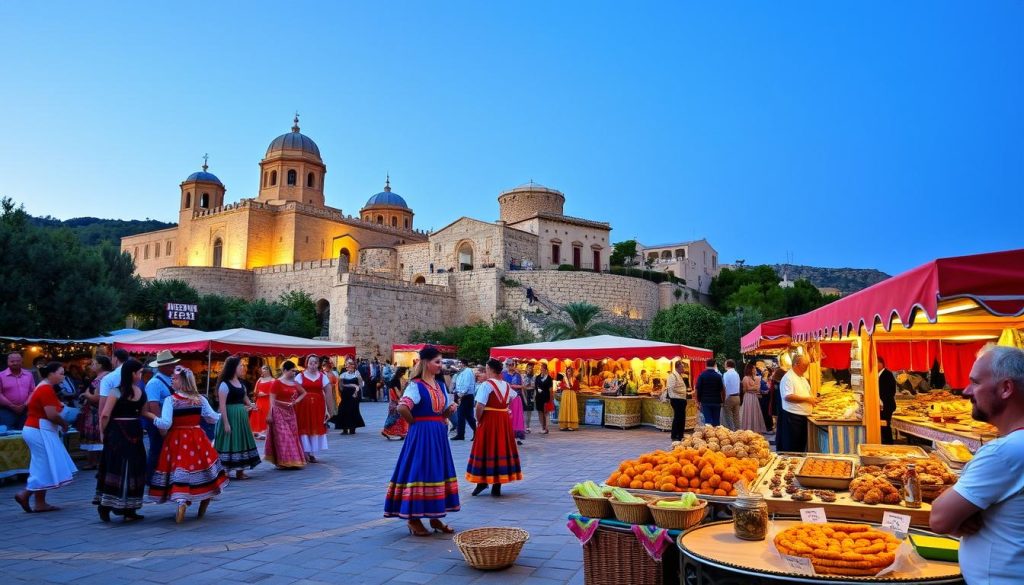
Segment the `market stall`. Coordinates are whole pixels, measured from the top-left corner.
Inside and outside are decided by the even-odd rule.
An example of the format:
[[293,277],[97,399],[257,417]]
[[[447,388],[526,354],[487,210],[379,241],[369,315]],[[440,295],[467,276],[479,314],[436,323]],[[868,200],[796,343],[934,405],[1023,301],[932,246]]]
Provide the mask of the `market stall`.
[[[814,371],[822,365],[818,358],[822,355],[843,356],[831,343],[848,343],[852,387],[863,395],[864,435],[851,437],[852,441],[880,442],[880,407],[878,391],[878,356],[884,357],[889,370],[940,365],[949,386],[955,389],[964,388],[977,351],[987,342],[1016,343],[1024,326],[1024,249],[935,260],[790,320],[791,342],[812,355],[811,384],[816,393],[821,387],[820,379],[815,379]],[[893,427],[904,432],[931,433],[912,421],[894,418]],[[958,430],[949,426],[954,420],[961,423],[970,418],[969,414],[940,419],[949,431]]]
[[404,367],[411,368],[415,360],[419,359],[417,353],[429,345],[438,349],[444,358],[451,358],[455,357],[458,349],[456,346],[449,345],[427,344],[394,344],[392,347],[392,356],[393,362],[396,367]]
[[[661,398],[674,361],[683,360],[686,365],[686,378],[704,369],[703,361],[713,356],[710,350],[682,345],[605,335],[577,339],[491,348],[491,357],[503,360],[509,358],[530,362],[547,364],[553,377],[565,372],[566,366],[572,365],[579,379],[580,387],[578,405],[580,422],[594,421],[598,408],[603,413],[600,417],[606,427],[631,428],[645,424],[664,430],[670,430],[673,413],[670,404]],[[696,423],[696,403],[691,399],[687,404],[687,427],[692,428]]]

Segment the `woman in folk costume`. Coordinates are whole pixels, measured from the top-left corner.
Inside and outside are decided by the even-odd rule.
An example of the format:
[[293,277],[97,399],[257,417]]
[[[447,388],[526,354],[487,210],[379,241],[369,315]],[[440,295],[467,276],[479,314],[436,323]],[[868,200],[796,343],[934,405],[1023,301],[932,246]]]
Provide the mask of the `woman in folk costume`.
[[197,518],[203,518],[212,498],[220,494],[228,482],[228,477],[216,450],[199,424],[201,419],[215,424],[222,417],[211,408],[206,398],[199,394],[193,373],[188,368],[177,366],[172,379],[173,394],[164,400],[160,417],[154,420],[154,424],[165,435],[161,452],[150,485],[149,494],[150,500],[156,503],[173,502],[177,504],[176,522],[182,522],[187,508],[193,501],[200,501]]
[[[64,380],[64,367],[58,362],[50,362],[37,370],[43,379],[30,395],[26,404],[27,418],[21,435],[30,452],[29,471],[25,489],[15,494],[14,499],[26,513],[55,511],[60,509],[46,502],[46,492],[70,483],[77,470],[58,433],[58,429],[67,430],[68,423],[59,415],[63,407],[54,390]],[[35,507],[30,506],[30,496],[34,497]]]
[[276,380],[270,390],[270,408],[267,418],[268,425],[264,460],[280,469],[305,467],[306,463],[296,419],[295,405],[303,401],[306,395],[301,385],[296,383],[295,378],[297,371],[294,362],[287,361],[282,364],[282,373],[280,378]]
[[579,380],[576,375],[572,366],[566,366],[564,375],[559,375],[558,379],[561,392],[559,402],[558,419],[560,430],[574,431],[578,429],[579,423],[579,417],[577,401],[577,393],[579,390]]
[[143,411],[147,398],[141,386],[143,364],[134,359],[129,359],[121,367],[121,381],[119,386],[110,392],[100,414],[100,431],[104,446],[98,469],[95,501],[101,521],[109,522],[111,513],[123,516],[125,521],[140,520],[144,517],[136,513],[142,507],[146,484],[146,454],[140,417],[155,419],[155,414]]
[[403,393],[403,386],[404,378],[407,368],[403,366],[398,368],[387,382],[386,386],[388,399],[388,414],[381,434],[390,441],[393,436],[401,441],[408,435],[409,425],[401,416],[398,411],[398,407]]
[[441,371],[443,366],[440,351],[429,345],[419,352],[420,360],[413,368],[410,382],[405,390],[397,408],[400,415],[410,426],[386,494],[384,516],[408,519],[409,532],[416,536],[427,536],[431,533],[423,526],[421,519],[427,517],[434,532],[453,533],[453,529],[440,520],[446,513],[460,510],[457,478],[447,433],[446,419],[455,411],[456,405],[449,402]]
[[239,356],[230,356],[225,362],[217,384],[220,418],[214,444],[222,463],[226,469],[235,471],[235,479],[240,480],[251,479],[245,473],[245,469],[254,469],[261,461],[249,422],[249,414],[256,409],[250,401],[242,378],[246,369]]
[[522,480],[521,466],[509,414],[510,405],[516,394],[502,377],[502,362],[492,358],[487,363],[487,379],[478,386],[475,401],[477,429],[467,468],[466,479],[477,484],[472,494],[476,496],[492,485],[491,496],[500,497],[502,484]]
[[319,361],[317,356],[311,354],[306,359],[306,369],[297,375],[295,381],[302,386],[306,393],[305,399],[296,404],[296,413],[300,439],[308,462],[317,463],[317,454],[322,450],[328,450],[327,435],[327,393],[331,387],[329,378],[319,370]]
[[267,430],[267,418],[270,408],[270,391],[273,386],[275,381],[270,366],[264,364],[260,370],[261,376],[254,386],[254,395],[256,410],[249,412],[250,424],[253,433],[256,438],[261,439],[265,438]]

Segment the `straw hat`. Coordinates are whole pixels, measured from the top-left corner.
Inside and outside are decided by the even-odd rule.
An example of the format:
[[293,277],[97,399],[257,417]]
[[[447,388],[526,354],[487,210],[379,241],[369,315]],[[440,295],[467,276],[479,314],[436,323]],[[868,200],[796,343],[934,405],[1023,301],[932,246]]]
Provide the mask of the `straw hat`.
[[169,350],[162,350],[157,353],[155,361],[148,363],[149,367],[154,368],[176,364],[180,362],[180,359],[174,357],[173,353]]

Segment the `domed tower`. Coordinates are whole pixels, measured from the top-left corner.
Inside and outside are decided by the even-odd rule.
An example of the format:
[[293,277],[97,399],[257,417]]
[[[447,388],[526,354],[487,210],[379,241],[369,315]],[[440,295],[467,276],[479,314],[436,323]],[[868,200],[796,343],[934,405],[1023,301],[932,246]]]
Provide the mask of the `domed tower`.
[[260,163],[261,177],[258,200],[266,202],[276,202],[293,201],[323,207],[325,203],[323,188],[326,167],[322,161],[318,147],[312,139],[300,133],[298,114],[296,114],[291,132],[279,136],[270,143],[264,158]]
[[181,219],[186,216],[190,219],[194,212],[213,208],[223,207],[226,188],[217,176],[208,172],[208,156],[204,155],[204,163],[201,171],[192,173],[180,184],[181,193],[180,210]]
[[563,214],[565,198],[563,192],[532,182],[528,183],[500,193],[498,199],[500,210],[500,219],[505,222],[511,224],[530,218],[541,212],[553,213],[559,215]]
[[391,191],[389,175],[383,191],[371,196],[364,207],[360,211],[360,217],[364,221],[396,228],[413,230],[413,213],[402,196]]

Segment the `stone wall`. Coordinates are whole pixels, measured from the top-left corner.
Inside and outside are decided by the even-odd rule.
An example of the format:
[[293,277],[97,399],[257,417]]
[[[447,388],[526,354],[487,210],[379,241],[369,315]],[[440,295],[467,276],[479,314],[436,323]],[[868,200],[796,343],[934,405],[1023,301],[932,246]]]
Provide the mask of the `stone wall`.
[[253,298],[254,290],[254,275],[253,271],[224,268],[192,266],[190,267],[166,267],[157,271],[156,278],[160,280],[181,280],[186,282],[201,294],[213,294],[248,299]]
[[129,253],[133,258],[136,268],[136,273],[142,278],[153,278],[159,269],[175,265],[177,252],[177,241],[178,227],[165,229],[121,238],[121,251]]
[[397,253],[394,248],[384,247],[364,247],[359,253],[358,271],[376,274],[382,276],[389,276],[393,278],[397,277]]
[[413,281],[417,275],[425,275],[429,273],[430,251],[431,244],[427,242],[410,244],[395,247],[396,248],[398,256],[397,260],[399,267],[399,277],[404,280]]
[[458,249],[468,243],[472,250],[472,263],[475,268],[481,268],[491,264],[496,264],[502,261],[499,245],[499,225],[468,218],[462,218],[430,236],[430,253],[428,265],[416,272],[429,271],[429,263],[434,264],[434,271],[459,271],[459,260]]
[[492,321],[503,302],[503,297],[499,296],[503,294],[500,278],[504,271],[497,268],[489,269],[476,269],[472,271],[459,272],[448,274],[450,286],[456,300],[453,316],[455,320],[452,324],[467,324],[481,321],[486,322]]
[[535,186],[525,186],[501,193],[498,198],[500,213],[500,219],[509,223],[513,223],[535,215],[539,212],[546,212],[558,214],[563,214],[565,198],[561,192],[537,185]]
[[561,271],[552,271],[516,271],[504,273],[505,278],[518,281],[524,290],[529,285],[541,299],[556,305],[563,305],[573,302],[586,302],[596,305],[609,314],[648,324],[653,319],[660,307],[660,294],[658,284],[641,279],[601,273]]
[[527,263],[534,266],[539,266],[538,258],[538,238],[535,234],[519,229],[503,226],[502,232],[501,268],[507,268],[513,263],[518,266],[522,266]]

